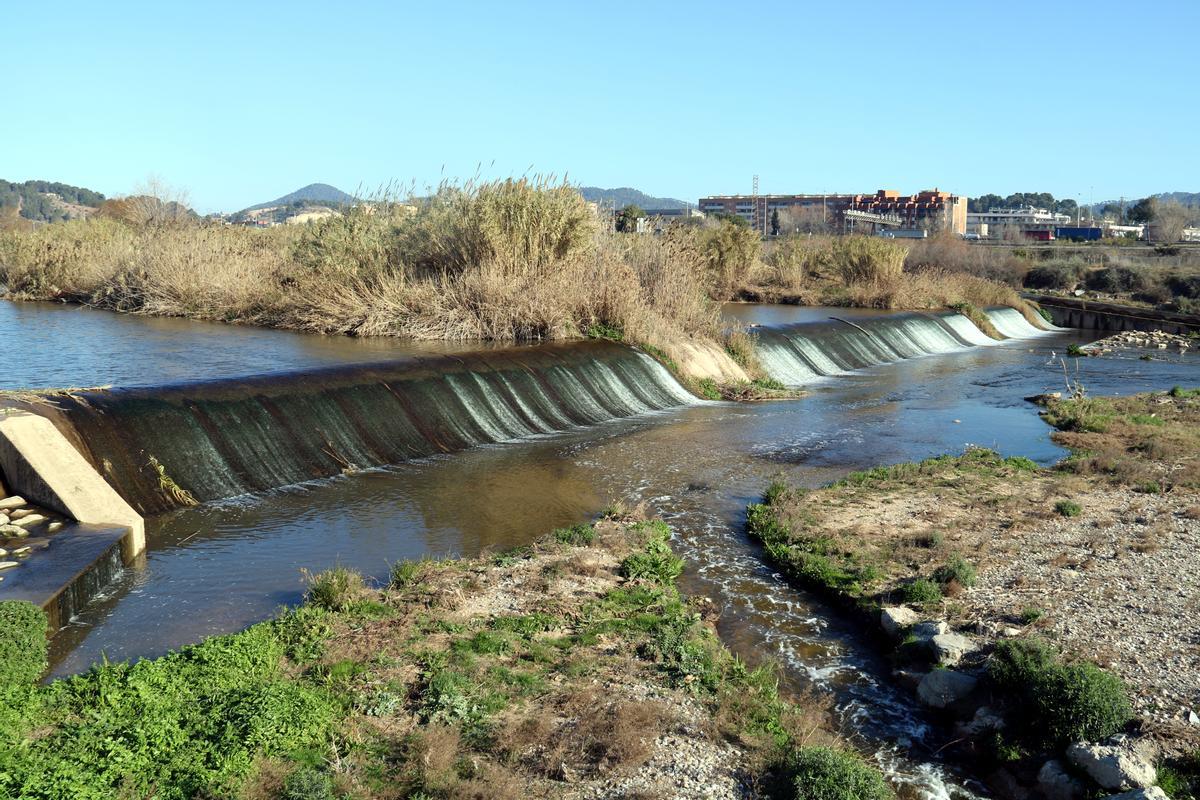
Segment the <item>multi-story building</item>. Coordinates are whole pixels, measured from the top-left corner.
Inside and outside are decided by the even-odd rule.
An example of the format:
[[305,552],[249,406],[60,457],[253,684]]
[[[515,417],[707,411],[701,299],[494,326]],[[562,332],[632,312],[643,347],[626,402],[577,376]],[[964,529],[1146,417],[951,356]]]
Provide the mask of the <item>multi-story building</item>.
[[[699,209],[706,214],[716,213],[740,216],[757,230],[769,231],[772,212],[805,213],[815,219],[819,213],[822,222],[832,230],[848,232],[865,223],[876,227],[903,228],[933,231],[947,230],[960,234],[966,233],[967,198],[935,189],[904,196],[894,190],[880,190],[873,194],[822,194],[710,196],[699,200]],[[857,212],[847,216],[848,211]]]
[[1056,227],[1072,225],[1073,219],[1068,215],[1054,212],[1049,210],[1028,206],[1019,208],[995,209],[985,212],[971,212],[966,215],[967,231],[1001,239],[1006,231],[1015,231],[1021,234],[1028,234],[1036,232],[1052,232]]

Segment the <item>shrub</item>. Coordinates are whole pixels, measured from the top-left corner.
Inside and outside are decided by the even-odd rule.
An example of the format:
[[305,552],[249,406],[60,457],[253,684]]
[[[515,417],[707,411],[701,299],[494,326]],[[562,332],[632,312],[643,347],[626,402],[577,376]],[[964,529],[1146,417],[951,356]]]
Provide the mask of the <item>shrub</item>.
[[1025,287],[1033,289],[1045,289],[1066,290],[1073,289],[1079,280],[1080,270],[1078,265],[1068,264],[1056,264],[1033,267],[1026,273],[1024,281]]
[[880,772],[855,754],[822,746],[808,746],[795,749],[786,758],[785,769],[794,791],[794,800],[892,800],[894,794]]
[[1055,511],[1062,516],[1067,517],[1078,517],[1082,512],[1082,507],[1076,502],[1069,500],[1060,500],[1055,505]]
[[330,777],[326,774],[311,768],[303,767],[290,774],[285,780],[282,795],[282,800],[335,800],[336,796]]
[[1027,736],[1048,745],[1061,746],[1077,741],[1098,741],[1119,731],[1133,717],[1126,688],[1120,679],[1089,663],[1063,664],[1050,644],[1037,639],[1016,639],[1000,641],[988,664],[988,675],[1002,691],[1014,698],[1014,708]]
[[620,570],[623,577],[632,580],[648,580],[665,586],[673,584],[682,572],[684,562],[673,554],[667,542],[660,540],[654,540],[649,543],[644,552],[631,554],[622,561]]
[[0,601],[0,692],[20,686],[31,686],[38,681],[47,668],[47,619],[43,611],[31,603],[23,601]]
[[852,283],[895,280],[901,276],[908,248],[903,244],[883,239],[864,236],[848,236],[833,240],[832,259],[839,276],[847,283]]
[[917,579],[901,587],[899,591],[904,602],[915,604],[922,604],[938,602],[943,598],[942,588],[935,582],[925,579]]
[[555,539],[560,543],[573,546],[586,546],[592,544],[595,538],[595,530],[593,526],[585,524],[579,524],[568,527],[556,529],[553,534]]
[[976,581],[976,571],[975,567],[959,555],[955,555],[948,563],[938,568],[934,574],[933,579],[944,586],[954,581],[964,587],[972,587]]
[[423,565],[421,561],[401,561],[393,564],[390,570],[389,585],[394,588],[402,588],[413,585],[419,578]]
[[347,610],[358,597],[364,586],[363,577],[355,571],[340,566],[315,575],[308,576],[308,585],[305,595],[305,601],[314,606],[330,611],[338,612]]

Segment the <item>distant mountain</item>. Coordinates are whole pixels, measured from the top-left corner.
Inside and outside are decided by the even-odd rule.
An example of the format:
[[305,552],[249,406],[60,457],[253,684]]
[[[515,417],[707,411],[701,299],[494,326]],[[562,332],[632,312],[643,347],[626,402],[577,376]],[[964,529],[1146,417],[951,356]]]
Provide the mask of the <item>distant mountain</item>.
[[689,204],[678,199],[657,197],[650,196],[636,189],[628,187],[605,189],[597,187],[581,187],[579,191],[585,199],[590,202],[610,204],[619,209],[631,204],[636,205],[644,209],[675,209],[686,208]]
[[53,222],[87,215],[105,201],[104,195],[89,189],[56,182],[33,180],[18,183],[0,180],[0,209],[17,207],[20,217],[37,222]]
[[299,203],[311,205],[347,205],[357,202],[358,198],[344,192],[331,185],[315,182],[274,200],[251,206],[243,210],[243,212],[278,206],[285,206]]
[[[1159,193],[1152,196],[1161,202],[1177,202],[1185,206],[1195,206],[1200,205],[1200,192],[1183,192],[1177,191]],[[1095,203],[1091,208],[1098,213],[1107,205],[1120,205],[1121,200],[1111,200]],[[1124,201],[1126,208],[1131,207],[1143,198],[1137,197],[1125,197]]]

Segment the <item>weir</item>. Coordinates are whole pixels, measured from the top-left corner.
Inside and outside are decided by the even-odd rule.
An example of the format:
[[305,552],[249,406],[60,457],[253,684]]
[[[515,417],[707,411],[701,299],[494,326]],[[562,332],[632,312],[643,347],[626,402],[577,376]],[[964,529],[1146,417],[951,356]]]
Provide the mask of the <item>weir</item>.
[[143,388],[86,391],[58,396],[34,411],[48,416],[127,501],[143,515],[189,504],[234,496],[491,443],[514,440],[698,402],[654,359],[626,345],[598,341],[572,344],[554,344],[346,366]]
[[[844,320],[835,316],[826,321],[756,329],[759,359],[772,378],[789,385],[798,386],[826,377],[924,355],[953,352],[972,347],[999,344],[964,315],[951,311],[901,313],[884,317]],[[1001,334],[1009,338],[1026,338],[1044,333],[1027,321],[1019,311],[1004,306],[985,310],[988,318]]]

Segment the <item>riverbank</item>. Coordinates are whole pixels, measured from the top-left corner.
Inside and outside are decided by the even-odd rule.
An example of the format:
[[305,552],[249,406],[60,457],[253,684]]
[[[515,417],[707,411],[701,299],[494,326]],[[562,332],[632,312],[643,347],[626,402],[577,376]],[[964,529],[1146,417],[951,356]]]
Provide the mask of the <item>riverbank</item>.
[[[1121,731],[1136,732],[1144,758],[1166,767],[1187,761],[1200,746],[1200,665],[1192,637],[1200,622],[1195,575],[1200,573],[1200,513],[1200,397],[1196,391],[1175,390],[1126,398],[1048,399],[1043,418],[1058,430],[1052,437],[1075,454],[1052,469],[985,450],[869,470],[813,492],[777,484],[749,512],[749,529],[793,581],[840,599],[891,638],[897,679],[913,688],[920,700],[958,722],[958,738],[946,747],[985,766],[994,789],[1013,797],[1048,787],[1065,761],[1077,760],[1067,773],[1089,774],[1086,757],[1066,751],[1076,740],[1099,741]],[[1005,663],[1022,678],[1005,689]]]
[[711,629],[713,608],[701,598],[684,599],[674,585],[683,565],[669,550],[667,526],[615,511],[601,522],[558,531],[535,545],[481,559],[397,563],[388,586],[374,589],[345,568],[309,577],[306,605],[237,634],[210,639],[159,659],[97,666],[85,675],[34,688],[30,683],[44,667],[40,616],[28,604],[2,603],[5,699],[0,717],[0,784],[10,796],[51,798],[154,794],[165,798],[210,795],[245,797],[714,797],[799,796],[789,783],[865,786],[861,798],[890,796],[877,772],[837,746],[816,703],[794,704],[781,697],[770,669],[749,670],[724,649]]

